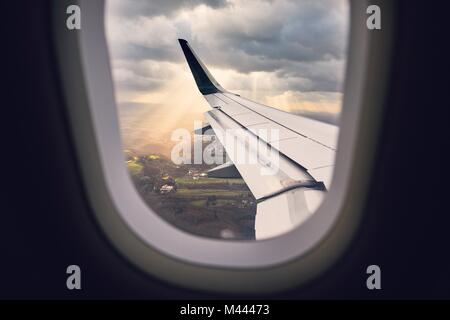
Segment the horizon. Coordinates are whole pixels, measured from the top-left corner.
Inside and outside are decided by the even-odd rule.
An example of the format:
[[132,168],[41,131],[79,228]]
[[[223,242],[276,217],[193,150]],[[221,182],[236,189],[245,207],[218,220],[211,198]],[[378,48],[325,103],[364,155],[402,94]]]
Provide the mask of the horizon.
[[[278,0],[270,1],[197,1],[173,3],[158,6],[146,1],[111,0],[107,3],[106,26],[120,124],[124,148],[144,153],[158,151],[166,155],[172,143],[170,137],[173,130],[180,128],[191,129],[195,120],[203,120],[203,113],[210,109],[197,88],[177,40],[181,38],[187,39],[215,78],[224,88],[254,101],[297,114],[306,114],[336,123],[340,113],[345,64],[348,21],[347,2],[339,0],[315,2]],[[284,19],[274,18],[268,22],[267,17],[273,11],[284,13]]]

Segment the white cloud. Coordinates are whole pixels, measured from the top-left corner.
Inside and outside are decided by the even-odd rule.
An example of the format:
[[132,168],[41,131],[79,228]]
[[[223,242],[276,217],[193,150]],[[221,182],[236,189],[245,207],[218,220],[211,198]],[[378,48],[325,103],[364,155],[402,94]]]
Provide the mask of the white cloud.
[[[208,1],[192,0],[180,1],[108,0],[106,29],[112,62],[117,98],[120,103],[142,103],[148,105],[149,110],[157,110],[160,115],[165,111],[178,121],[169,121],[167,117],[160,116],[157,128],[163,120],[168,123],[165,128],[178,125],[187,119],[200,116],[207,108],[196,87],[177,41],[178,38],[186,38],[222,86],[231,91],[259,102],[292,111],[304,110],[318,112],[339,112],[341,103],[347,44],[348,5],[346,0],[250,0]],[[155,118],[147,115],[145,119],[150,123]]]

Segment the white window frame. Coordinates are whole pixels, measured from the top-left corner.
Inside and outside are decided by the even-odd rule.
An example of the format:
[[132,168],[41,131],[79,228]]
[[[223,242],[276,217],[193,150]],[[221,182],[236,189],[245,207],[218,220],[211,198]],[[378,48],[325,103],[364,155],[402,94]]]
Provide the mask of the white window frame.
[[[104,24],[104,0],[63,1],[56,3],[53,13],[55,43],[66,105],[67,114],[88,199],[100,227],[118,251],[143,270],[171,282],[190,287],[217,291],[244,292],[260,292],[277,290],[301,283],[325,270],[343,251],[356,230],[365,196],[376,143],[377,132],[383,101],[390,49],[389,14],[389,0],[383,3],[383,31],[368,31],[366,27],[368,1],[350,1],[350,31],[343,104],[333,183],[322,204],[308,220],[293,230],[276,238],[259,241],[237,241],[204,238],[182,231],[162,219],[147,206],[135,188],[125,165]],[[65,7],[70,3],[80,5],[82,14],[82,29],[77,31],[65,29]]]

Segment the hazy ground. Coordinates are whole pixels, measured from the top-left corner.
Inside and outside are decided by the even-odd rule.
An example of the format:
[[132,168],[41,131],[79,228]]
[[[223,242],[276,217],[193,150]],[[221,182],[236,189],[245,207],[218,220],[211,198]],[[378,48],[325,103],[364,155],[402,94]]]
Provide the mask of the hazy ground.
[[[171,116],[171,112],[160,106],[134,103],[119,106],[119,114],[123,144],[126,151],[128,168],[138,191],[146,203],[165,220],[183,230],[197,235],[216,238],[241,239],[254,239],[254,222],[256,211],[256,201],[245,183],[242,179],[217,179],[205,177],[205,173],[216,165],[175,165],[170,159],[171,150],[178,141],[172,141],[171,136],[174,129],[185,128],[190,132],[194,131],[193,122],[203,118],[202,114],[193,113],[188,117],[178,118],[174,122]],[[337,125],[339,120],[336,113],[302,111],[298,110],[293,113],[328,123]]]
[[216,238],[239,239],[249,240],[254,239],[254,221],[256,210],[256,201],[242,179],[217,179],[204,177],[204,173],[214,165],[182,165],[178,166],[165,156],[156,154],[140,155],[127,151],[127,164],[133,180],[139,193],[147,204],[159,215],[165,220],[183,230],[197,235]]

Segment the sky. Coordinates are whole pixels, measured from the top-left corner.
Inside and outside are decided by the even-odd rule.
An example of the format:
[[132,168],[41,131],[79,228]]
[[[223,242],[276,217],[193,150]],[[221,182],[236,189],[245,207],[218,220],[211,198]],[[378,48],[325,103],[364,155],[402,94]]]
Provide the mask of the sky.
[[108,0],[106,10],[106,30],[124,147],[141,153],[155,152],[167,154],[172,130],[179,128],[193,129],[193,121],[203,119],[203,113],[210,109],[198,90],[177,40],[182,37],[187,40],[221,86],[232,92],[255,101],[294,113],[310,113],[338,115],[341,107],[345,68],[349,18],[347,0],[158,0]]

